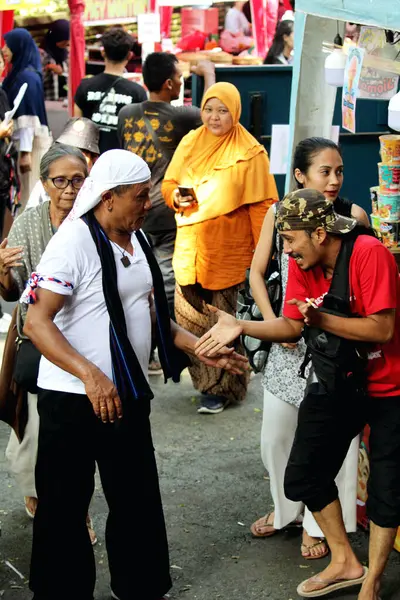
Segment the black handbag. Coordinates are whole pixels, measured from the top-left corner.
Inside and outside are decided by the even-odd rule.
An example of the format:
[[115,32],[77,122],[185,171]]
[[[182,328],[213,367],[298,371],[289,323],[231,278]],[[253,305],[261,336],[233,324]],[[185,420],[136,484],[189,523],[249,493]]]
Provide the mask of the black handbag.
[[34,394],[38,393],[37,381],[38,377],[41,354],[30,340],[18,338],[17,341],[17,351],[13,377],[16,383],[22,388],[30,393]]
[[[274,228],[272,249],[264,279],[272,309],[275,315],[279,316],[282,304],[282,286],[280,256],[281,249],[280,238],[278,238],[276,228]],[[270,342],[262,341],[246,335],[241,335],[241,342],[243,346],[250,365],[255,372],[262,372],[266,364],[271,346]],[[263,317],[252,295],[249,279],[250,275],[250,269],[247,269],[244,287],[238,292],[237,307],[237,318],[242,320],[257,321],[263,321]]]

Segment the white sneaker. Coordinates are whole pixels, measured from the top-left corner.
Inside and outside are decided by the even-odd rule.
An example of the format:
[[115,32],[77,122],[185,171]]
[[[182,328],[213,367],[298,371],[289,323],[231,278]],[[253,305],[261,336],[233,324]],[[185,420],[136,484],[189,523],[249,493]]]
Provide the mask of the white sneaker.
[[8,313],[4,313],[2,317],[0,319],[0,334],[7,334],[11,323],[11,317]]

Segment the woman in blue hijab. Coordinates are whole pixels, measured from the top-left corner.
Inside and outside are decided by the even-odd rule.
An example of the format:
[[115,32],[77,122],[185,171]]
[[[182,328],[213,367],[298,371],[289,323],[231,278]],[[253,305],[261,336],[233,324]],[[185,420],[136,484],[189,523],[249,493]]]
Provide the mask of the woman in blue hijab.
[[3,88],[6,93],[11,107],[23,83],[28,83],[28,89],[14,117],[14,126],[15,136],[19,141],[19,166],[21,174],[21,203],[24,207],[31,192],[39,177],[40,160],[49,147],[51,143],[45,106],[40,53],[30,33],[26,29],[17,28],[4,35],[5,43],[3,50],[5,60],[11,63],[12,69],[3,82]]

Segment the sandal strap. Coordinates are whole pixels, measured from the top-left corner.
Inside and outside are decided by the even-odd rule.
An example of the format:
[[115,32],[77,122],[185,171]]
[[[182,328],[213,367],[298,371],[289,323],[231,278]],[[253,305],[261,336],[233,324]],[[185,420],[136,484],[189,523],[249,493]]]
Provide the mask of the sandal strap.
[[268,512],[264,519],[264,524],[263,526],[269,527],[273,527],[274,525],[274,523],[268,523],[268,521],[272,513],[273,512]]
[[310,545],[309,545],[302,543],[301,545],[308,550],[310,550],[323,544],[327,544],[325,540],[326,539],[320,539],[320,540]]

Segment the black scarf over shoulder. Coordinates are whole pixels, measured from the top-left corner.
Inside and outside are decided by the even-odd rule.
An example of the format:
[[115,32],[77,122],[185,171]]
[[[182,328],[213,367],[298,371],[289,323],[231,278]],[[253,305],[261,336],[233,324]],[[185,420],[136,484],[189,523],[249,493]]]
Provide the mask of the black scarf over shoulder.
[[[110,319],[110,346],[113,370],[113,378],[122,402],[132,398],[138,400],[151,400],[154,396],[133,349],[128,336],[123,306],[119,295],[117,283],[117,273],[114,255],[110,241],[95,217],[92,210],[81,218],[87,224],[99,255],[102,268],[102,283],[106,304]],[[187,355],[175,347],[171,333],[170,320],[166,295],[161,271],[152,251],[149,245],[141,231],[137,231],[135,235],[147,259],[153,278],[154,297],[157,320],[157,342],[160,361],[163,369],[165,381],[170,378],[175,382],[179,382],[182,370],[191,364]]]

